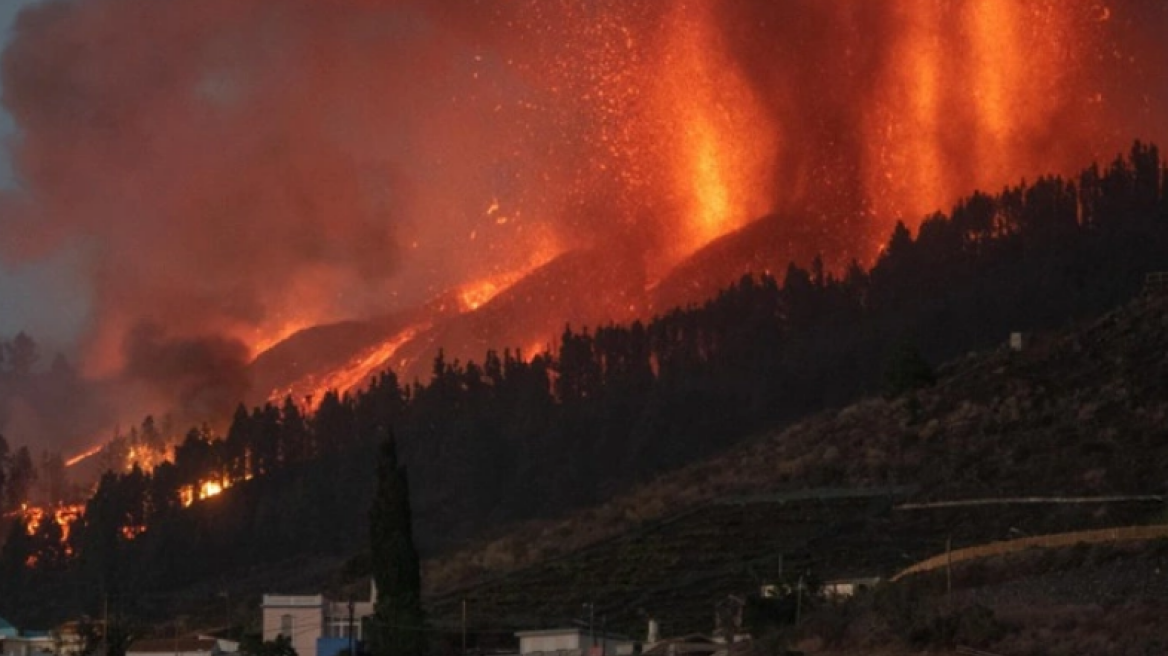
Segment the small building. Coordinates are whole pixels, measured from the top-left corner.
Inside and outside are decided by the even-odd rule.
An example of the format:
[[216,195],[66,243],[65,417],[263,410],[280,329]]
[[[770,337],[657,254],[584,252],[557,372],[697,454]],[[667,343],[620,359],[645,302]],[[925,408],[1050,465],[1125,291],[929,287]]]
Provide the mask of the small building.
[[624,636],[577,627],[555,629],[520,631],[515,634],[520,643],[520,656],[536,655],[543,656],[613,656],[630,653],[635,642]]
[[721,638],[699,634],[692,634],[660,641],[644,652],[642,656],[747,656],[753,652],[753,641],[749,638],[741,639],[729,644]]
[[0,652],[5,656],[49,656],[56,653],[56,645],[51,636],[44,632],[25,632],[25,634],[16,636],[5,636],[0,639]]
[[58,652],[56,643],[47,631],[21,631],[5,619],[0,618],[0,656],[47,656]]
[[126,656],[225,656],[238,653],[238,643],[209,636],[197,636],[195,637],[163,638],[136,640],[127,649]]
[[843,579],[828,581],[823,584],[822,590],[825,598],[841,600],[873,590],[882,580],[878,577],[864,577],[860,578]]
[[1168,290],[1168,271],[1158,271],[1145,274],[1144,291],[1145,295],[1153,295],[1162,294]]
[[299,656],[334,656],[350,647],[350,639],[355,642],[363,641],[363,621],[373,615],[376,596],[376,585],[371,585],[370,598],[366,601],[339,602],[327,600],[323,595],[291,595],[265,594],[262,598],[262,639],[268,642],[281,635],[290,638],[293,646]]
[[262,637],[264,641],[272,641],[281,636],[289,638],[293,647],[299,656],[316,656],[316,640],[324,635],[324,615],[325,601],[322,595],[291,595],[265,594],[262,598]]
[[80,631],[80,623],[76,621],[71,621],[60,625],[52,630],[51,633],[55,646],[55,653],[59,656],[76,656],[82,653],[84,649],[84,640]]
[[1009,339],[1009,347],[1011,351],[1020,352],[1025,349],[1029,342],[1028,336],[1022,332],[1011,332]]

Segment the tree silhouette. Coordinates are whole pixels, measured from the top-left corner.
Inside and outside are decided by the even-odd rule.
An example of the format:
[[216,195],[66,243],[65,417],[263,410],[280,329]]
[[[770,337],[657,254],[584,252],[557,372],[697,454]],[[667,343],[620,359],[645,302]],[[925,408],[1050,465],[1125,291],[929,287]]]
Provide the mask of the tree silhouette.
[[5,353],[7,362],[12,375],[20,380],[26,378],[31,374],[33,366],[39,359],[38,347],[33,339],[23,332],[19,332],[10,343],[5,345]]
[[887,360],[884,377],[884,392],[887,397],[891,398],[899,396],[904,393],[933,385],[935,381],[935,375],[931,367],[911,342],[903,342],[894,349]]
[[408,482],[405,470],[398,462],[394,437],[390,435],[382,442],[377,463],[377,487],[370,512],[371,558],[374,579],[377,586],[377,596],[371,630],[371,647],[375,656],[420,656],[428,650],[424,627],[425,619],[421,604],[420,564],[414,544]]

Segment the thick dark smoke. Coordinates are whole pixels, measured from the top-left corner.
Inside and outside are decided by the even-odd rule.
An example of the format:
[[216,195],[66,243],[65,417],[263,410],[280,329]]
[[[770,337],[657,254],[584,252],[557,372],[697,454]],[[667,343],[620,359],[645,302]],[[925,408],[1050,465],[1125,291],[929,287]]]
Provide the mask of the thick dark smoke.
[[[366,161],[344,143],[372,130],[348,115],[363,109],[343,91],[360,85],[345,80],[351,61],[319,55],[336,51],[343,35],[330,35],[330,10],[319,3],[255,2],[168,3],[102,0],[51,3],[23,12],[4,62],[4,99],[22,131],[15,153],[18,170],[28,193],[26,211],[5,221],[9,258],[31,258],[63,246],[90,251],[96,311],[94,366],[110,368],[125,329],[145,315],[177,332],[231,331],[264,324],[306,299],[290,297],[307,293],[344,298],[344,285],[386,279],[399,259],[393,216],[392,170],[386,162]],[[403,83],[386,76],[381,94]],[[329,291],[308,288],[306,276]]]
[[[421,304],[457,284],[514,271],[566,250],[594,247],[632,268],[669,265],[721,231],[774,209],[815,226],[793,253],[827,252],[829,261],[869,257],[895,218],[913,221],[979,186],[1000,185],[1051,171],[1063,173],[1124,148],[1133,138],[1168,138],[1167,5],[1153,0],[1038,2],[951,0],[844,1],[584,0],[46,0],[22,12],[3,60],[3,100],[21,130],[11,152],[23,189],[0,200],[0,251],[8,264],[33,262],[65,249],[85,264],[93,307],[92,323],[79,339],[85,375],[146,392],[114,403],[135,413],[154,403],[179,403],[191,418],[217,411],[247,388],[242,363],[295,328],[344,318],[380,315]],[[970,35],[968,15],[979,5],[1017,14],[1021,5],[1038,18],[1002,36],[1000,47]],[[947,85],[922,102],[917,86],[935,78]],[[998,52],[1020,55],[1007,63],[983,58]],[[723,153],[747,148],[750,156],[722,161]],[[934,52],[936,61],[917,61],[918,52]],[[995,124],[1010,115],[1017,129]],[[706,207],[707,225],[693,220]]]
[[247,374],[248,348],[241,342],[220,336],[168,338],[165,329],[155,324],[143,323],[134,327],[125,338],[124,353],[126,358],[125,373],[131,380],[143,382],[160,397],[155,400],[163,407],[177,402],[177,420],[183,425],[213,417],[227,417],[249,390]]

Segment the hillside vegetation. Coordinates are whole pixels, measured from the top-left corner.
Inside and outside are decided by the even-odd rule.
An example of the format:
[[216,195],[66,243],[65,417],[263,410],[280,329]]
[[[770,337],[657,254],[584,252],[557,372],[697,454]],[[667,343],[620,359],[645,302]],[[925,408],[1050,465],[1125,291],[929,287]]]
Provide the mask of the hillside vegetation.
[[711,608],[731,594],[754,599],[765,584],[792,590],[801,578],[811,591],[821,582],[853,578],[886,580],[915,561],[945,550],[947,543],[959,548],[989,540],[1007,538],[1021,530],[1043,533],[1148,521],[1162,510],[1162,503],[1132,502],[1024,505],[999,507],[904,509],[896,505],[907,491],[899,488],[855,489],[817,489],[794,493],[724,498],[621,533],[583,549],[541,561],[529,567],[432,597],[429,616],[438,628],[457,628],[463,601],[474,611],[471,629],[509,627],[516,629],[563,626],[580,617],[580,608],[593,603],[612,629],[639,636],[647,616],[655,618],[667,636],[712,630]]
[[[238,582],[283,560],[350,558],[369,545],[367,516],[377,436],[391,426],[408,469],[420,551],[430,559],[513,531],[515,522],[559,517],[624,494],[623,500],[594,513],[600,522],[569,521],[564,533],[538,531],[428,570],[433,589],[449,589],[481,574],[521,566],[718,497],[756,490],[915,485],[921,499],[1034,492],[1146,491],[1162,461],[1162,346],[1138,327],[1162,319],[1154,302],[1113,316],[1085,331],[1023,351],[960,359],[936,372],[937,386],[891,400],[876,399],[819,414],[881,391],[917,386],[935,377],[928,365],[1002,343],[1009,331],[1062,328],[1113,308],[1138,294],[1146,272],[1168,268],[1168,174],[1155,147],[1136,143],[1126,157],[1087,169],[1074,179],[1042,178],[991,194],[976,192],[945,214],[926,218],[915,237],[900,224],[870,270],[856,263],[837,275],[819,262],[789,267],[782,278],[746,275],[703,305],[679,308],[645,322],[564,330],[555,349],[532,357],[490,350],[481,363],[434,359],[430,381],[406,383],[387,371],[355,395],[325,394],[312,414],[291,402],[238,409],[225,436],[204,428],[191,430],[170,462],[146,472],[135,467],[106,474],[68,537],[51,521],[35,525],[18,513],[8,516],[8,539],[0,556],[0,613],[24,625],[47,625],[80,613],[95,614],[109,595],[126,615],[166,616],[169,601],[209,578]],[[181,490],[199,490],[208,481],[227,489],[222,495],[186,507]],[[355,558],[348,573],[362,576],[362,558]],[[727,452],[715,465],[690,465]]]
[[[1168,360],[1168,294],[1153,294],[1139,298],[1093,322],[1059,333],[1034,336],[1021,353],[1002,347],[964,356],[938,368],[936,384],[890,398],[872,397],[841,409],[824,412],[785,428],[762,434],[716,458],[680,469],[598,507],[556,522],[529,524],[500,539],[431,563],[428,581],[439,590],[486,574],[519,568],[720,498],[826,486],[857,488],[912,485],[911,501],[1039,496],[1163,495],[1168,489],[1162,473],[1168,469]],[[1104,527],[1163,516],[1162,504],[1149,503],[1133,516],[1110,516],[1095,506],[1082,515],[1101,514]],[[954,508],[951,516],[969,517],[981,512],[1003,517],[999,506],[979,509]],[[971,543],[1012,537],[986,528]],[[1046,516],[1050,509],[1041,506],[1029,513]],[[1027,521],[1026,533],[1044,533]]]

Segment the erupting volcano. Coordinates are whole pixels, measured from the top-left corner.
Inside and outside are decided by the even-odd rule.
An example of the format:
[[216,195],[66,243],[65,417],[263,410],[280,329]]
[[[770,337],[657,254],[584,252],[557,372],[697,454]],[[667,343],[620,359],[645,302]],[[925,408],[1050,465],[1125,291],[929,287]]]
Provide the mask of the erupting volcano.
[[791,1],[629,0],[446,3],[415,0],[214,0],[200,3],[141,0],[83,0],[31,6],[22,13],[4,59],[3,97],[21,132],[11,148],[20,183],[0,204],[5,260],[22,264],[67,251],[78,264],[66,273],[92,297],[92,316],[77,338],[84,375],[103,382],[122,421],[177,403],[183,419],[224,423],[237,400],[319,399],[326,389],[353,390],[381,368],[393,367],[406,379],[425,376],[438,348],[450,358],[479,358],[487,348],[544,348],[565,326],[644,318],[702,297],[747,271],[774,270],[821,255],[830,269],[872,261],[898,219],[911,226],[977,188],[994,190],[1028,176],[1064,174],[1125,149],[1134,137],[1168,142],[1167,7],[1152,0],[1014,2],[1010,0]]

